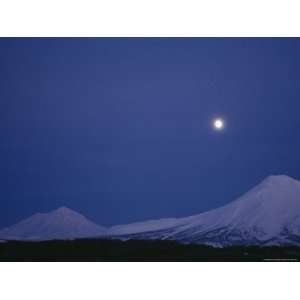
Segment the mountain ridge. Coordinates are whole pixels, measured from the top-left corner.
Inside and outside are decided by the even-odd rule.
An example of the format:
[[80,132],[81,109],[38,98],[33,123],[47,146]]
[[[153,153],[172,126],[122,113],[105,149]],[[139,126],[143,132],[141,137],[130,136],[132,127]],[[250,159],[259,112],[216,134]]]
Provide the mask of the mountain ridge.
[[300,182],[286,175],[271,175],[237,199],[221,207],[183,218],[166,218],[113,226],[109,228],[102,227],[90,221],[80,214],[66,207],[61,207],[48,213],[39,213],[16,224],[0,231],[0,238],[7,237],[18,239],[50,239],[54,238],[61,239],[87,237],[92,237],[116,239],[168,239],[186,243],[206,244],[216,246],[245,245],[289,245],[300,244]]

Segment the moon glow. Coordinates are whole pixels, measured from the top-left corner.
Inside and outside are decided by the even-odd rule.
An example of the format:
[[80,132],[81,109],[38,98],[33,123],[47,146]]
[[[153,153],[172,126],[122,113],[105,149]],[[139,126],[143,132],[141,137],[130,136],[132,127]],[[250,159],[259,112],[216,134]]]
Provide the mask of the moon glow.
[[215,119],[213,121],[213,125],[214,129],[220,131],[224,129],[224,120],[220,118]]

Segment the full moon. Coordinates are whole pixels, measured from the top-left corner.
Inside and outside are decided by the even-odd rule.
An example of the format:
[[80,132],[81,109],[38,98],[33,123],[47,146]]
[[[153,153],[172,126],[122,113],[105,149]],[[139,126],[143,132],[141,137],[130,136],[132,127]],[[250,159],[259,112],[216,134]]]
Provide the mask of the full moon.
[[213,126],[215,130],[219,130],[219,131],[224,129],[224,120],[220,118],[218,118],[213,121]]

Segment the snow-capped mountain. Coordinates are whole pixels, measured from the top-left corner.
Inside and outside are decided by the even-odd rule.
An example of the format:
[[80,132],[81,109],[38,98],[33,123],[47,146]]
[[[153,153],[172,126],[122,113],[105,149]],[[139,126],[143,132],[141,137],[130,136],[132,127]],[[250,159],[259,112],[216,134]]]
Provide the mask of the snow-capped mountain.
[[13,240],[40,240],[63,239],[69,239],[98,236],[101,235],[105,232],[105,228],[98,225],[90,221],[82,215],[66,207],[62,207],[48,213],[38,213],[10,227],[0,230],[0,239]]
[[210,211],[184,218],[173,218],[154,220],[131,224],[114,226],[108,229],[100,226],[90,221],[80,214],[65,207],[60,208],[49,213],[39,213],[8,228],[0,230],[0,240],[36,240],[69,239],[88,237],[123,239],[165,239],[176,240],[183,243],[189,243],[206,244],[216,246],[245,245],[300,245],[300,182],[284,175],[272,176],[267,178],[257,186],[238,199],[222,207]]
[[177,240],[184,243],[190,243],[207,244],[217,246],[240,245],[273,245],[300,244],[300,182],[284,175],[278,176],[270,176],[257,186],[238,199],[222,207],[203,213],[185,218],[169,219],[163,219],[125,225],[115,226],[109,229],[108,233],[112,238],[131,239],[166,239]]

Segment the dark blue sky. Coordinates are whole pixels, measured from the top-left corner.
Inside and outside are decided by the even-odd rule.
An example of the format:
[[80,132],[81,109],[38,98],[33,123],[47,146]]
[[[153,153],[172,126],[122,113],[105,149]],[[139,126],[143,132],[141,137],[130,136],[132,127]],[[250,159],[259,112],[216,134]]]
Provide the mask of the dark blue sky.
[[[0,41],[0,186],[1,191],[0,212],[0,226],[6,226],[39,211],[44,212],[62,206],[67,206],[84,214],[96,222],[106,225],[163,217],[179,217],[198,213],[230,202],[271,174],[285,174],[300,179],[300,39],[111,39],[2,39]],[[221,134],[211,130],[211,119],[219,114],[226,119],[227,127]]]

